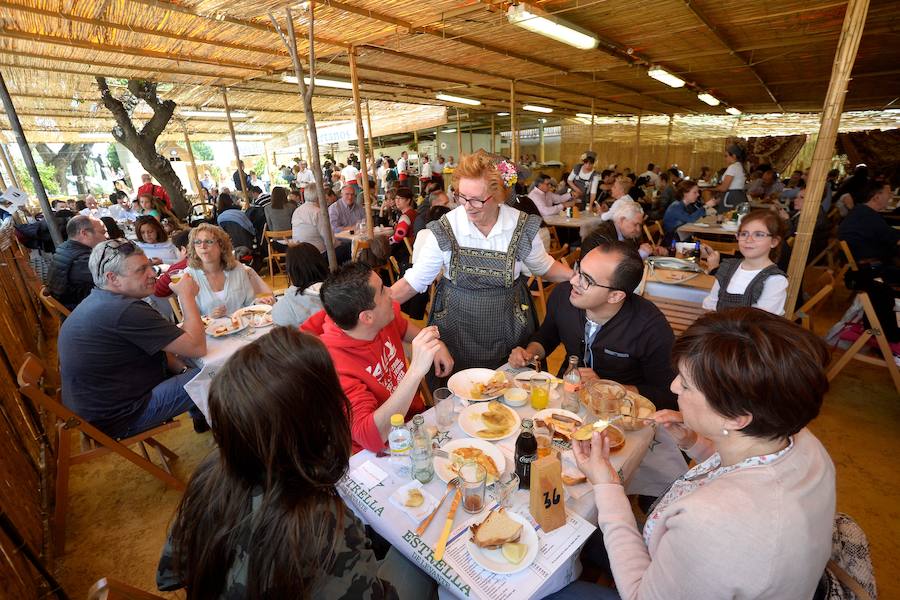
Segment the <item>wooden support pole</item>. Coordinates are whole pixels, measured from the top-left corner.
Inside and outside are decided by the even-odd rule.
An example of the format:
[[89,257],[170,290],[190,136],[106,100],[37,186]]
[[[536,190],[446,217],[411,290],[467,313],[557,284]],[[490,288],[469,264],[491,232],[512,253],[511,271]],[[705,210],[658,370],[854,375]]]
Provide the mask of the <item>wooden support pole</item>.
[[589,150],[593,151],[594,142],[595,124],[595,101],[593,97],[591,100],[591,114],[590,135]]
[[374,142],[373,131],[370,111],[369,106],[369,101],[367,98],[365,102],[366,111],[366,115],[368,130],[368,135],[369,147],[370,155],[373,166],[373,176],[374,174],[374,165],[376,161],[376,154]]
[[227,97],[227,92],[225,88],[222,88],[223,101],[227,119],[230,134],[233,146],[233,150],[236,162],[237,169],[239,173],[242,194],[245,202],[244,209],[249,202],[249,195],[246,183],[246,177],[242,165],[234,128]]
[[491,130],[490,151],[492,154],[496,151],[495,148],[496,124],[495,126],[495,116],[493,113],[491,116]]
[[271,165],[274,160],[274,152],[272,157],[269,156],[267,144],[264,140],[263,144],[264,158],[265,170],[267,178],[269,182],[269,193],[274,186],[274,179],[272,175],[271,169]]
[[640,172],[638,164],[639,158],[639,154],[641,139],[641,130],[642,112],[639,112],[638,117],[636,128],[636,134],[634,151],[633,164],[632,168],[634,173],[636,174]]
[[374,240],[374,225],[369,190],[369,184],[366,155],[365,140],[362,123],[362,118],[357,69],[357,47],[352,45],[349,51],[351,81],[359,152],[360,170],[363,180],[362,185],[366,218],[367,233],[370,240]]
[[668,123],[667,132],[665,153],[665,157],[663,162],[662,171],[666,171],[670,166],[669,162],[670,154],[670,145],[671,137],[673,126],[673,119],[674,115],[670,115]]
[[[27,171],[31,177],[34,187],[37,196],[53,242],[57,246],[62,244],[63,240],[47,195],[32,155],[25,134],[1,72],[0,73],[0,98],[11,128],[15,134],[20,152],[23,157]],[[11,156],[7,163],[12,163]]]
[[456,123],[457,145],[457,159],[461,156],[463,152],[462,143],[462,136],[460,118],[459,110],[457,107],[456,112]]
[[516,129],[515,96],[515,80],[510,80],[510,149],[511,159],[515,165],[518,160],[518,135]]
[[474,153],[473,127],[471,117],[468,122],[468,127],[469,149],[469,153]]
[[200,181],[199,175],[187,128],[186,123],[182,120],[182,127],[184,139],[191,167],[192,171],[192,180],[196,190],[197,197],[199,199],[201,195],[200,191],[202,188]]
[[6,170],[7,175],[10,180],[9,184],[19,189],[23,189],[18,177],[18,173],[15,171],[13,159],[8,147],[4,144],[0,144],[0,157]]
[[821,123],[811,163],[805,198],[802,208],[787,274],[789,283],[785,308],[785,317],[793,321],[795,307],[801,286],[812,236],[819,210],[837,134],[848,83],[855,60],[860,40],[865,24],[869,4],[869,0],[849,0],[847,6],[833,66],[831,78],[823,107]]
[[545,151],[544,128],[544,123],[541,121],[539,121],[539,161],[542,165],[545,161]]
[[12,185],[18,187],[15,182],[14,175],[11,164],[6,155],[6,150],[4,145],[0,144],[0,162],[7,175],[6,175],[10,180],[8,184],[6,182],[0,174],[0,185],[2,185],[3,192],[7,189],[7,185]]
[[442,153],[440,147],[440,127],[435,127],[435,157],[433,157],[436,162],[437,156]]

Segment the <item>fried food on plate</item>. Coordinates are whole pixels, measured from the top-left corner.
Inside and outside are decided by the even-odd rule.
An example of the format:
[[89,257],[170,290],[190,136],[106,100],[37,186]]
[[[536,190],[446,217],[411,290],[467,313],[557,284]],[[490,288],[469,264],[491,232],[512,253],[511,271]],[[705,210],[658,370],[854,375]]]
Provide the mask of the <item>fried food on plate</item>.
[[485,382],[478,382],[473,385],[470,392],[472,398],[479,399],[493,398],[503,394],[510,385],[505,373],[501,371],[496,371],[492,377]]

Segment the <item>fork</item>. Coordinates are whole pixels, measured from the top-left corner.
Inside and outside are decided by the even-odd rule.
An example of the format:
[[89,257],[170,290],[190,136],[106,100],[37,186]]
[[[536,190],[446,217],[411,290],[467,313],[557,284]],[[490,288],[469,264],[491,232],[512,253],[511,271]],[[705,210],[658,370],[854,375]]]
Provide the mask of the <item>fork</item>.
[[443,503],[451,492],[457,488],[459,481],[459,477],[455,477],[448,482],[446,491],[436,507],[423,523],[417,528],[416,533],[418,536],[422,536],[434,518]]

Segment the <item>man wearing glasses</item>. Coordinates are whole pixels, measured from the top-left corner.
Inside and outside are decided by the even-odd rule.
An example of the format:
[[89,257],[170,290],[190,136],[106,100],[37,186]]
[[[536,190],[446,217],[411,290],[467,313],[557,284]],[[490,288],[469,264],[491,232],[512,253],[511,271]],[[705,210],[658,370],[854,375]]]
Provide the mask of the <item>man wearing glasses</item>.
[[[568,355],[579,356],[582,380],[601,378],[614,380],[650,399],[659,408],[676,409],[675,396],[669,388],[675,375],[670,359],[675,336],[664,316],[653,303],[632,293],[642,278],[643,264],[635,249],[619,240],[589,248],[580,263],[576,263],[574,276],[568,282],[557,285],[549,296],[546,319],[526,346],[513,348],[509,356],[509,363],[516,368],[528,366],[536,356],[543,360],[562,343]],[[567,366],[564,360],[559,373],[560,378]]]
[[197,358],[206,354],[206,338],[196,299],[198,284],[188,275],[169,286],[180,302],[185,317],[181,328],[167,320],[142,299],[153,294],[156,282],[155,272],[143,251],[130,241],[116,239],[103,242],[94,247],[89,260],[89,266],[96,287],[65,321],[60,331],[58,342],[64,404],[113,438],[126,438],[158,425],[186,411],[190,412],[197,432],[208,430],[205,420],[183,387],[198,371],[186,367],[178,357]]

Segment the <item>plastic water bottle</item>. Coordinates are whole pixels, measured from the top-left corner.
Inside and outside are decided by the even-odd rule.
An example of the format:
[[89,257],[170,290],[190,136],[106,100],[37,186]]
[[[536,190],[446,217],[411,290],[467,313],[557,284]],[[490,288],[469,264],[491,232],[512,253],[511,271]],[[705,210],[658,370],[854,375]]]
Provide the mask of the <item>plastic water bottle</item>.
[[394,469],[402,476],[410,476],[410,453],[412,445],[412,436],[410,431],[405,426],[403,414],[395,414],[391,416],[391,422],[392,428],[389,434],[388,439],[390,455],[389,460]]
[[413,420],[411,459],[411,463],[412,477],[424,484],[430,482],[434,475],[434,471],[432,453],[432,442],[431,437],[424,423],[424,417],[421,415],[416,415]]
[[564,394],[561,408],[572,412],[578,414],[580,407],[580,391],[582,387],[582,379],[578,368],[579,360],[577,356],[571,355],[568,360],[569,366],[563,378]]

